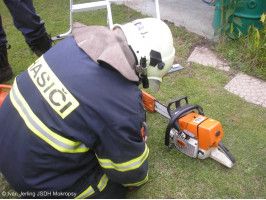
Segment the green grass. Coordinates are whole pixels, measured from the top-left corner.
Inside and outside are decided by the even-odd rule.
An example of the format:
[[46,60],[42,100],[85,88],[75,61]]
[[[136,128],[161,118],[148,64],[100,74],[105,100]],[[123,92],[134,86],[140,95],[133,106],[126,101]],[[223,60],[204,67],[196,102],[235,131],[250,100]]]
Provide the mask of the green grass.
[[[156,94],[148,91],[164,104],[187,94],[190,104],[198,104],[202,106],[206,115],[221,122],[223,126],[224,134],[223,142],[235,157],[236,162],[233,168],[229,169],[211,159],[201,160],[188,157],[176,150],[167,151],[164,146],[164,135],[168,120],[157,114],[147,114],[147,122],[151,131],[147,142],[150,149],[149,164],[149,181],[137,191],[130,192],[126,197],[139,199],[170,198],[195,198],[199,199],[206,198],[221,198],[262,199],[266,198],[265,178],[266,172],[265,162],[266,146],[266,108],[246,102],[241,98],[226,91],[224,87],[230,79],[230,74],[212,68],[194,64],[188,64],[186,60],[194,46],[202,44],[212,46],[213,44],[196,35],[187,32],[170,24],[171,29],[173,33],[176,50],[176,62],[181,63],[185,68],[184,70],[167,76],[161,86],[161,90]],[[30,52],[21,34],[13,25],[11,17],[2,1],[0,1],[1,14],[9,42],[13,46],[9,53],[10,63],[16,75],[25,70],[37,57]],[[54,36],[67,31],[69,27],[68,1],[39,0],[34,2],[39,15],[46,21],[46,29]],[[88,25],[106,24],[106,10],[94,11],[96,12],[74,14],[74,21],[78,21]],[[112,6],[114,22],[124,23],[140,17],[142,15],[124,6]],[[1,175],[0,178],[0,198],[16,198],[16,196],[3,196],[1,192],[9,192],[13,191]],[[7,82],[11,84],[13,80]]]

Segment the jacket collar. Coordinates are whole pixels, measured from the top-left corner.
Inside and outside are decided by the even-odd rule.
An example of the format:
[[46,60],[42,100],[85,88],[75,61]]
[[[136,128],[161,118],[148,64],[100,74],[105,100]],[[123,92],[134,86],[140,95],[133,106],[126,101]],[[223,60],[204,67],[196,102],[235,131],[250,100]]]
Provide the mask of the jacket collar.
[[136,62],[133,54],[129,47],[125,36],[121,29],[110,30],[109,28],[102,26],[87,26],[80,23],[75,23],[73,27],[73,32],[74,38],[78,46],[89,56],[98,64],[102,61],[107,63],[117,70],[126,78],[131,81],[139,81],[138,77],[135,70]]

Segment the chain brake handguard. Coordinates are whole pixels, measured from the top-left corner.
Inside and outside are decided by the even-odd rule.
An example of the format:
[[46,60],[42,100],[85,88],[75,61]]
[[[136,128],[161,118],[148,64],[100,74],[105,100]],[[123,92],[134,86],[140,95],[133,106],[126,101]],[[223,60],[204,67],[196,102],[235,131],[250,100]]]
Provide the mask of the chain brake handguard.
[[[200,115],[204,115],[204,113],[202,107],[198,105],[189,105],[188,101],[187,96],[184,96],[169,103],[167,107],[167,111],[168,111],[170,117],[170,121],[166,129],[165,136],[165,145],[168,149],[172,149],[173,148],[169,147],[169,142],[170,132],[172,128],[175,128],[180,134],[181,130],[180,125],[179,126],[178,120],[188,113],[192,112],[196,109]],[[181,101],[184,100],[185,100],[186,104],[183,106],[181,106]],[[173,104],[175,104],[175,108],[173,111],[171,108]]]

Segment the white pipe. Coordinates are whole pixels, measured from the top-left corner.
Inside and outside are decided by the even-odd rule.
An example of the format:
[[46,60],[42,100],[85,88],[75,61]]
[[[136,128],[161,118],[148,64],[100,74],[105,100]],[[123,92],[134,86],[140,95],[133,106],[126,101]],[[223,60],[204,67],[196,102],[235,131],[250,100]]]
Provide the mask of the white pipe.
[[111,8],[109,0],[106,0],[107,6],[107,12],[108,18],[107,16],[108,20],[109,27],[111,30],[113,26],[113,22]]
[[73,0],[70,0],[70,9],[69,7],[70,15],[70,28],[67,32],[56,36],[57,38],[61,38],[69,35],[70,34],[71,34],[73,27],[73,23],[72,10]]
[[160,19],[160,13],[159,4],[159,0],[155,0],[156,10],[157,19],[161,20]]

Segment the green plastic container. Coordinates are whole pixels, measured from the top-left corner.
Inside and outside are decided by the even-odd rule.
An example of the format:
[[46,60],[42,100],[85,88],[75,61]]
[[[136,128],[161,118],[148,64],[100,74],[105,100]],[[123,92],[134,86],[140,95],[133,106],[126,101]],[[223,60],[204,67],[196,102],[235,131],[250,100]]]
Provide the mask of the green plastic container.
[[[248,27],[253,24],[253,25],[259,29],[263,28],[262,27],[262,23],[260,20],[261,16],[265,11],[266,13],[266,0],[237,0],[237,2],[241,2],[242,7],[237,7],[234,14],[235,16],[240,18],[242,22],[242,26],[241,27],[235,24],[234,25],[234,33],[238,35],[238,29],[245,35],[248,31]],[[221,22],[221,16],[222,0],[220,0],[216,5],[213,22],[213,26],[215,30],[220,26]],[[230,0],[225,0],[225,2],[230,2]]]
[[[215,6],[215,10],[213,22],[212,24],[214,29],[217,30],[221,23],[221,18],[222,4],[222,0],[220,0]],[[229,0],[226,0],[226,2],[229,2]]]

